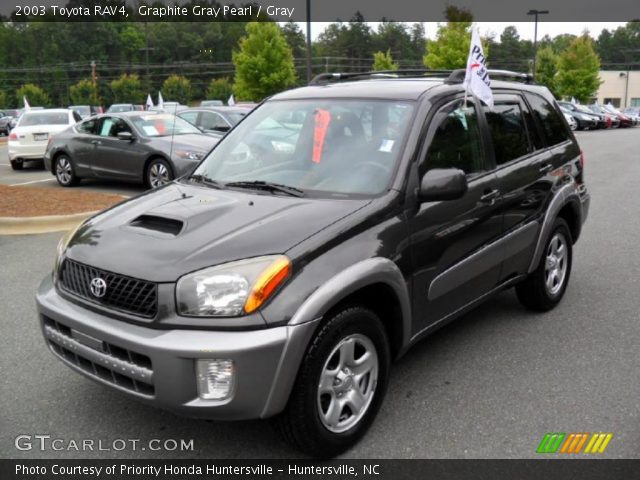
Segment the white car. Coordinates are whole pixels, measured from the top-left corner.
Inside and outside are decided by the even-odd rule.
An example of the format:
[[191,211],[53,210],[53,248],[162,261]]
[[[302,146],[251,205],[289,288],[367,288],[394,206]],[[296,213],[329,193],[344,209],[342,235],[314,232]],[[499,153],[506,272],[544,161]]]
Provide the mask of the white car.
[[26,111],[21,115],[16,125],[10,132],[8,144],[8,153],[11,166],[14,170],[22,170],[25,161],[42,160],[48,143],[53,135],[66,129],[82,119],[77,112],[66,109],[44,109]]

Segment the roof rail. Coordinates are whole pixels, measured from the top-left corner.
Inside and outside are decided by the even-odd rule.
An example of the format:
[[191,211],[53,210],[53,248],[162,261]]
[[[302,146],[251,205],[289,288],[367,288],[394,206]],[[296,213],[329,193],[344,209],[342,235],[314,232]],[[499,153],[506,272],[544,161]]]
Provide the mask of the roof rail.
[[[507,70],[499,70],[487,69],[490,78],[501,79],[511,81],[519,81],[528,84],[533,84],[533,75],[526,73],[515,72]],[[466,73],[466,69],[457,69],[453,70],[445,82],[450,84],[462,83]]]
[[309,85],[320,85],[349,80],[360,80],[376,78],[412,78],[441,77],[445,78],[453,74],[452,70],[407,69],[402,69],[398,70],[388,70],[360,72],[347,72],[323,73],[316,76],[309,82]]

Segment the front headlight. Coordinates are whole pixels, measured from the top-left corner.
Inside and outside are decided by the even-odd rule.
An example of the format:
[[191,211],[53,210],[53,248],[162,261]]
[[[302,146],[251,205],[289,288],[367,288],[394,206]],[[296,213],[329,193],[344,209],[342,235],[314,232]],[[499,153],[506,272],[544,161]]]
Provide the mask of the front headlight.
[[272,255],[233,262],[201,270],[181,277],[176,286],[177,309],[179,314],[187,316],[232,317],[239,316],[250,313],[260,308],[289,275],[291,268],[291,261],[284,255]]
[[201,152],[191,151],[177,150],[174,154],[180,158],[193,161],[199,161],[203,158],[204,154]]
[[58,271],[61,265],[62,260],[67,247],[69,243],[76,233],[86,222],[80,222],[77,226],[67,231],[60,240],[57,246],[55,261],[54,266],[54,273],[53,277],[55,282],[57,282],[58,275]]

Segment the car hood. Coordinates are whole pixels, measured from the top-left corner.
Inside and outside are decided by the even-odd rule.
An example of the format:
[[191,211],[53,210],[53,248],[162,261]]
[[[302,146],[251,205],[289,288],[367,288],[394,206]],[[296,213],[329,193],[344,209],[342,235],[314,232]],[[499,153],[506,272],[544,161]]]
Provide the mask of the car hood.
[[[283,253],[330,225],[343,219],[368,204],[370,200],[309,199],[226,189],[222,190],[176,182],[125,202],[95,216],[79,229],[68,246],[66,256],[70,259],[112,272],[156,282],[174,282],[182,275],[199,269],[232,261],[264,255]],[[172,228],[179,230],[177,234],[162,232]]]
[[151,143],[158,149],[167,153],[174,152],[178,150],[194,151],[200,153],[206,153],[218,142],[219,138],[203,134],[184,134],[182,135],[155,137],[151,137]]

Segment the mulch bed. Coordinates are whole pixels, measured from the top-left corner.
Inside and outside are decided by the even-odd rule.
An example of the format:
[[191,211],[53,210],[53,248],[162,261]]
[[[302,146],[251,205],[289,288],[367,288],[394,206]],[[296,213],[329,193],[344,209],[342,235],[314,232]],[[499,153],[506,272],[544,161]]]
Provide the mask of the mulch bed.
[[12,186],[0,185],[0,217],[24,217],[58,215],[66,215],[101,210],[125,200],[121,195],[95,193],[72,189]]

